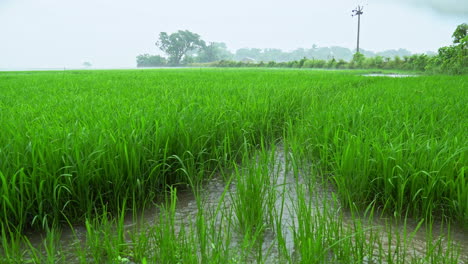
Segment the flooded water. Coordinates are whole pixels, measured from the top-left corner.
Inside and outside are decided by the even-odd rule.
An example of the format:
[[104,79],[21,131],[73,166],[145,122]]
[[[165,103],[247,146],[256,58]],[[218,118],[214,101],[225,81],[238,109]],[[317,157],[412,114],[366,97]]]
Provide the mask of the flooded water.
[[377,73],[374,73],[370,74],[364,74],[361,76],[370,77],[384,77],[397,78],[414,77],[418,77],[418,75],[404,74],[387,74]]
[[[305,190],[308,203],[312,206],[312,211],[321,212],[325,206],[333,214],[340,215],[344,229],[353,230],[358,222],[369,232],[365,236],[376,235],[379,239],[375,244],[375,249],[379,248],[389,254],[394,251],[403,250],[407,251],[408,260],[414,256],[425,256],[427,250],[432,250],[436,247],[442,248],[442,253],[447,244],[447,236],[450,235],[452,241],[460,247],[460,257],[461,263],[468,263],[468,237],[465,229],[452,229],[450,234],[446,229],[434,224],[433,237],[428,237],[424,227],[418,228],[418,219],[410,220],[405,224],[398,224],[391,220],[377,217],[370,219],[353,217],[342,209],[335,200],[333,190],[320,183],[311,184],[305,180],[305,173],[295,172],[288,165],[286,154],[283,149],[278,148],[275,153],[275,157],[270,166],[270,182],[274,187],[276,200],[271,210],[275,211],[280,226],[274,226],[266,229],[262,238],[262,250],[265,263],[277,263],[281,256],[277,240],[277,230],[280,230],[286,250],[290,256],[297,256],[294,238],[294,227],[298,227],[297,216],[298,194],[300,190]],[[229,181],[218,176],[205,183],[201,188],[199,197],[207,222],[214,218],[216,224],[220,230],[228,223],[223,217],[233,218],[234,205],[237,189],[235,180]],[[195,224],[200,207],[193,192],[185,190],[177,193],[177,204],[175,214],[176,224],[178,229],[182,226],[189,226]],[[158,225],[160,210],[156,207],[146,210],[137,224],[131,216],[125,220],[125,228],[130,232],[150,226]],[[73,233],[69,230],[64,230],[61,239],[62,252],[72,251],[77,243],[83,243],[86,239],[86,227],[75,226]],[[243,242],[244,237],[236,228],[231,228],[230,247],[239,247]],[[30,237],[31,243],[37,246],[44,242],[40,235]],[[364,263],[378,263],[375,256],[369,256]],[[407,237],[402,246],[396,240]]]

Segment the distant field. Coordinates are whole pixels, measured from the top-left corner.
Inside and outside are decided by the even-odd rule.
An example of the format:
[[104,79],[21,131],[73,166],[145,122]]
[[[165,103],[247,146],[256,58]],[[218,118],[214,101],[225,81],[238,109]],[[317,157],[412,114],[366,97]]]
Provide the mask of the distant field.
[[129,206],[153,199],[169,183],[196,181],[242,157],[246,142],[254,146],[285,140],[302,144],[301,157],[315,164],[321,173],[333,182],[344,205],[355,205],[364,208],[371,203],[392,214],[445,217],[461,224],[468,223],[468,76],[425,76],[406,78],[364,77],[353,71],[321,71],[266,69],[163,69],[149,70],[26,72],[0,72],[0,198],[0,226],[21,229],[31,226],[37,228],[66,220],[76,223],[104,208],[115,212],[124,199]]

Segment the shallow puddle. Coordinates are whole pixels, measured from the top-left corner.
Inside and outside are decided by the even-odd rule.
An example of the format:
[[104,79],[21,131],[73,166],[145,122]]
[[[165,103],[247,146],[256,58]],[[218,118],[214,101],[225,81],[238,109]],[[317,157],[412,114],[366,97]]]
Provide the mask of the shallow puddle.
[[389,74],[377,73],[374,73],[370,74],[364,74],[361,76],[370,77],[382,77],[399,78],[412,77],[416,77],[419,75],[403,74]]

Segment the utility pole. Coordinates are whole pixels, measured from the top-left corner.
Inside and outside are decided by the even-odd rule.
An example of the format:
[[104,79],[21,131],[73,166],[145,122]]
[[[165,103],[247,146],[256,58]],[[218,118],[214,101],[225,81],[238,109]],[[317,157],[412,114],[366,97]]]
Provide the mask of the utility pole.
[[357,53],[359,53],[359,47],[360,29],[360,17],[363,13],[363,6],[358,5],[358,7],[356,9],[352,10],[352,16],[358,16],[358,24],[357,41]]

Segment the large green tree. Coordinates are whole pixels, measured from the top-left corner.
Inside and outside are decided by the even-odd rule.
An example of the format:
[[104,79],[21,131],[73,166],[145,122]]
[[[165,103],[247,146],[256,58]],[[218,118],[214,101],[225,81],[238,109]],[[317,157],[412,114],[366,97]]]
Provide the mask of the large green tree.
[[227,48],[227,47],[225,43],[215,42],[210,42],[210,44],[203,47],[199,52],[197,60],[200,62],[211,62],[223,60],[227,60],[232,59],[233,55],[232,54]]
[[176,32],[169,35],[165,32],[161,32],[159,35],[159,40],[155,43],[159,48],[169,56],[169,63],[175,65],[179,65],[187,52],[197,50],[205,47],[205,43],[198,34],[191,32],[187,30],[180,30]]
[[431,62],[428,66],[428,69],[443,72],[454,74],[468,74],[468,24],[464,23],[459,25],[458,25],[452,36],[453,38],[453,45],[445,47],[441,47],[438,51],[438,55],[432,58]]
[[453,44],[454,42],[456,44],[461,43],[462,39],[466,37],[468,34],[468,24],[464,23],[459,25],[458,25],[452,36],[453,40]]

